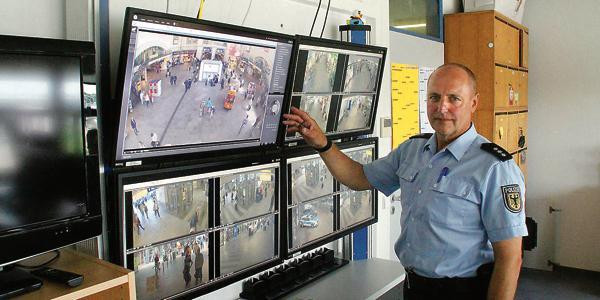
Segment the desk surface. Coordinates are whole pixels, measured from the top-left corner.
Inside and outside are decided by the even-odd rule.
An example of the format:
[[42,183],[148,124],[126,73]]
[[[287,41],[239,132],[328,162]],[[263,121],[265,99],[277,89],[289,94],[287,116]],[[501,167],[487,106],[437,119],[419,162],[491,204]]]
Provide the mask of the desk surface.
[[334,299],[338,300],[345,299],[375,299],[381,296],[404,280],[405,272],[400,262],[374,258],[366,260],[352,261],[347,265],[319,279],[284,297],[286,299]]

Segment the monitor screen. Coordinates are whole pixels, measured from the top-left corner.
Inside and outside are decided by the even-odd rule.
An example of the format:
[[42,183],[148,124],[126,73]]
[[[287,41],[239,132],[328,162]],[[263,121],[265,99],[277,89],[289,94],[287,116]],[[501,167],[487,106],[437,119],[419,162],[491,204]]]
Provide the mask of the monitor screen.
[[286,90],[288,68],[292,54],[293,37],[245,28],[157,13],[128,9],[125,25],[119,80],[122,89],[119,94],[121,105],[117,136],[116,162],[168,155],[276,145],[279,133],[281,110]]
[[291,224],[291,237],[288,242],[291,249],[296,249],[308,243],[313,242],[334,232],[334,197],[330,195],[298,204],[290,208],[291,215],[288,220]]
[[[374,118],[383,70],[383,63],[386,51],[384,48],[343,43],[321,39],[313,39],[299,36],[293,80],[291,105],[307,112],[327,135],[334,137],[340,137],[372,133]],[[286,142],[300,140],[299,134],[287,133]]]
[[194,176],[145,182],[125,187],[125,193],[129,193],[124,198],[131,214],[131,226],[133,243],[130,249],[133,249],[197,232],[207,230],[209,211],[208,205],[209,197],[209,178],[198,175]]
[[290,173],[289,175],[291,179],[291,197],[287,197],[292,205],[318,198],[323,196],[332,194],[334,192],[333,187],[333,177],[323,161],[318,155],[311,155],[296,158],[288,159],[288,169]]
[[161,299],[178,294],[192,288],[197,287],[209,281],[209,265],[211,260],[209,256],[209,238],[207,233],[203,233],[182,238],[145,248],[130,255],[133,260],[133,266],[135,273],[136,295],[138,299]]
[[[375,216],[373,201],[374,192],[370,190],[364,191],[355,191],[340,183],[340,229],[343,230],[343,229],[370,219]],[[375,149],[373,145],[344,149],[342,151],[352,159],[362,164],[366,164],[373,161]]]
[[261,166],[258,168],[253,167],[242,170],[233,170],[231,174],[220,176],[220,225],[226,225],[265,214],[274,212],[276,208],[277,197],[278,171],[279,164],[275,164],[270,167]]
[[82,83],[81,58],[76,56],[6,53],[0,52],[0,236],[54,221],[85,215],[89,212],[86,203],[86,174],[84,158],[82,102]]
[[234,224],[223,228],[219,233],[220,242],[219,253],[219,276],[231,275],[232,274],[252,266],[272,260],[277,258],[278,253],[277,232],[277,214],[271,214],[251,220]]

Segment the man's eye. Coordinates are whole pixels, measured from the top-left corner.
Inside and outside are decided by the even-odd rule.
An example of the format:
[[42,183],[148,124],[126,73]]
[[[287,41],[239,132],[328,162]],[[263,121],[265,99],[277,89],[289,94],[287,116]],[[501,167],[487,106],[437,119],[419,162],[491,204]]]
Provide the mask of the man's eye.
[[461,99],[459,97],[455,96],[450,96],[450,99],[453,101],[460,101]]
[[430,99],[428,100],[434,102],[439,101],[440,97],[439,99],[439,96],[433,95],[431,97],[430,95],[428,99]]

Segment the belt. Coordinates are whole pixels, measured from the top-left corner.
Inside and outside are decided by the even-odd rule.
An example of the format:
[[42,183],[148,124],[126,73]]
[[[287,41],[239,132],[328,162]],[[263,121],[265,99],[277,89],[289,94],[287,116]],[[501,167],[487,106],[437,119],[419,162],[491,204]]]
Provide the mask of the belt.
[[409,289],[427,289],[436,288],[443,289],[447,288],[460,290],[467,289],[474,287],[479,287],[483,284],[486,288],[491,276],[491,270],[493,267],[493,262],[482,266],[478,269],[477,276],[473,277],[455,277],[431,278],[418,275],[412,269],[408,268],[406,269],[407,277],[407,284]]

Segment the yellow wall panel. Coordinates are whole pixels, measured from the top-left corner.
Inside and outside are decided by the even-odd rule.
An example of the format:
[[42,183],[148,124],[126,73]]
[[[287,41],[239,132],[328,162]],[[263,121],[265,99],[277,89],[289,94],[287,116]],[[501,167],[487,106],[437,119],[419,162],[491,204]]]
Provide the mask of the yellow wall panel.
[[392,82],[391,86],[392,110],[392,147],[393,149],[413,135],[419,134],[420,130],[419,117],[419,69],[417,65],[399,64],[392,64],[391,71],[391,78]]

